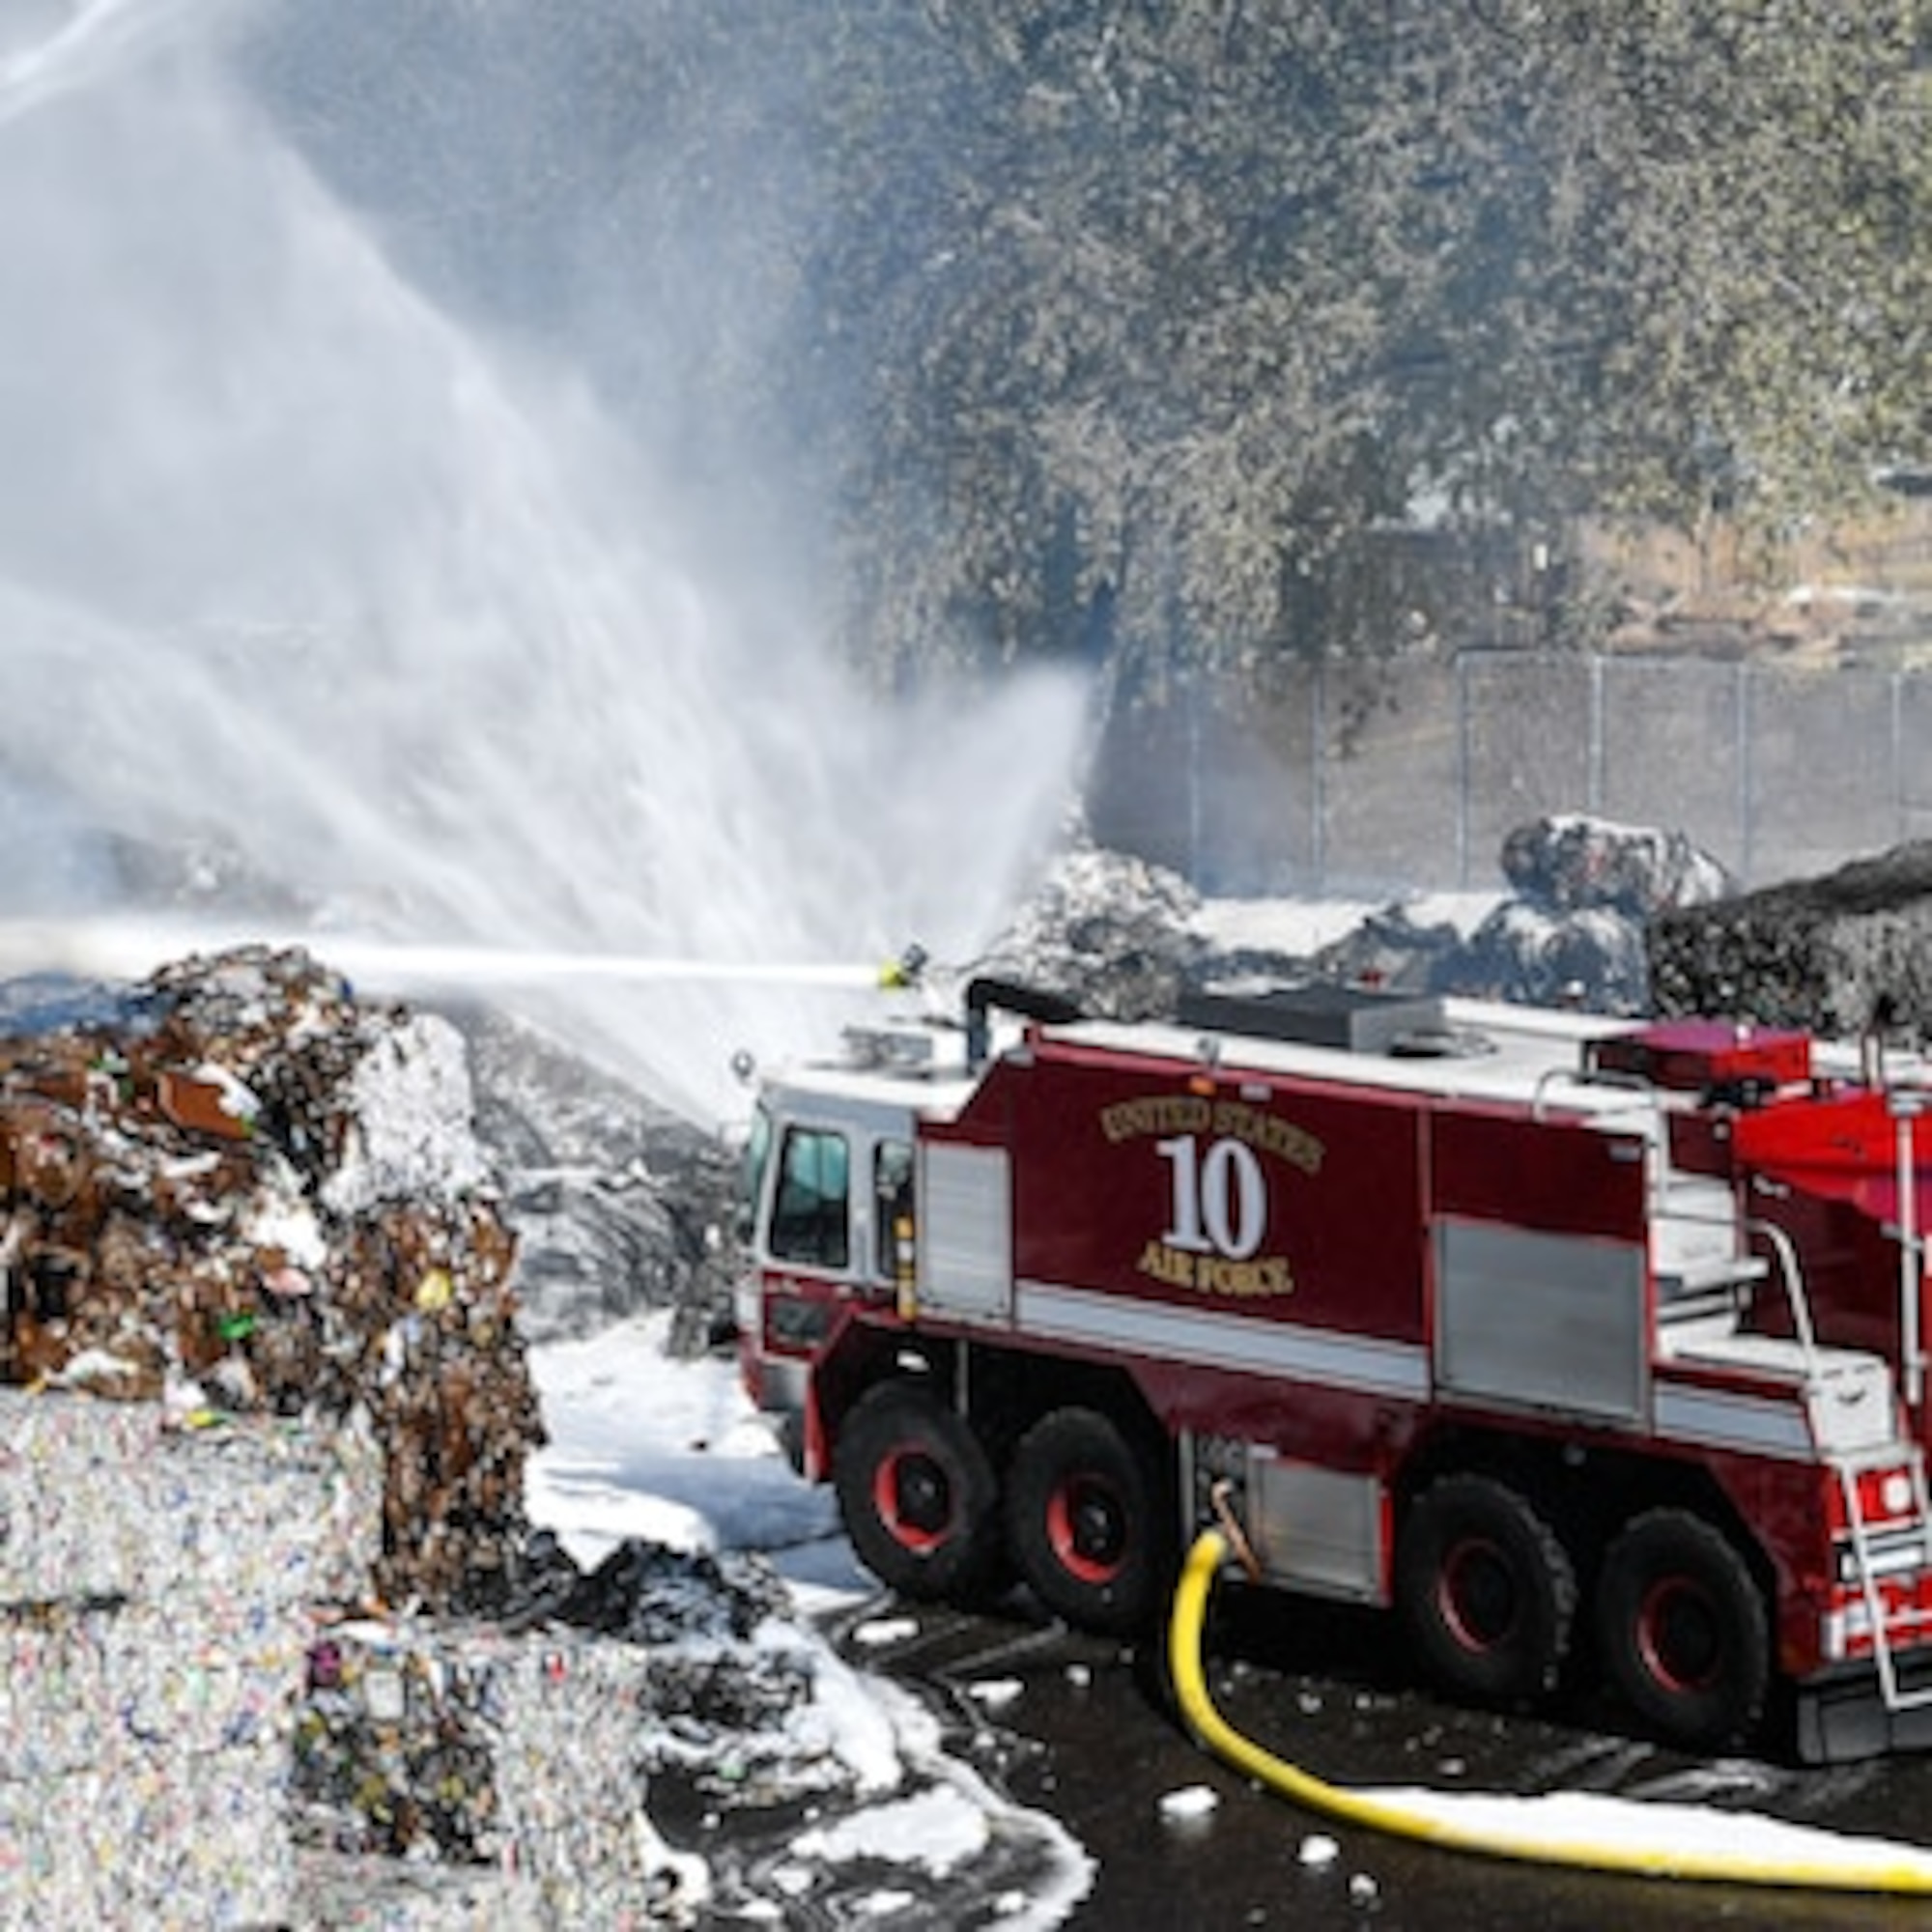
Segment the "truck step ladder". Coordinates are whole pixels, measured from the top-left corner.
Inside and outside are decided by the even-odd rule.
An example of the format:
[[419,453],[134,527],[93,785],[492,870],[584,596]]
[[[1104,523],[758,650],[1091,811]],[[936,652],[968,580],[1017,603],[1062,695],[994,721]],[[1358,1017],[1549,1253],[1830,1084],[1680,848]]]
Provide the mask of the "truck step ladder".
[[1899,1442],[1878,1449],[1827,1458],[1838,1480],[1849,1534],[1855,1573],[1866,1612],[1882,1694],[1887,1709],[1895,1712],[1932,1705],[1932,1681],[1909,1690],[1901,1684],[1871,1546],[1871,1526],[1864,1512],[1859,1478],[1879,1468],[1907,1468],[1913,1491],[1910,1524],[1918,1541],[1921,1564],[1926,1558],[1928,1526],[1932,1526],[1932,1500],[1928,1496],[1924,1456],[1917,1445]]
[[1816,1342],[1808,1296],[1796,1250],[1787,1234],[1773,1224],[1757,1222],[1752,1229],[1771,1245],[1785,1292],[1804,1365],[1803,1383],[1812,1434],[1837,1482],[1845,1517],[1856,1584],[1865,1608],[1882,1696],[1888,1711],[1896,1712],[1932,1706],[1932,1681],[1908,1690],[1901,1682],[1879,1578],[1860,1477],[1881,1470],[1905,1470],[1912,1488],[1908,1512],[1889,1520],[1918,1544],[1918,1568],[1932,1560],[1932,1507],[1922,1448],[1899,1431],[1903,1401],[1888,1367],[1886,1377],[1890,1410],[1881,1435],[1866,1416],[1847,1430],[1838,1412],[1851,1379],[1861,1367],[1882,1359],[1841,1350],[1821,1350]]

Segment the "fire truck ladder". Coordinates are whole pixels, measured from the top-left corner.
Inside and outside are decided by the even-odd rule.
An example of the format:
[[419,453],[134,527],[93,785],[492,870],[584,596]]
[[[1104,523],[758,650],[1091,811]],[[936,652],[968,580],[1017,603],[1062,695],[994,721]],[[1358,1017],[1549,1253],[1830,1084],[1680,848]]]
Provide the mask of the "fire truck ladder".
[[[1902,1523],[1916,1540],[1920,1565],[1932,1559],[1932,1511],[1923,1452],[1918,1442],[1898,1433],[1898,1389],[1889,1387],[1889,1412],[1883,1439],[1871,1439],[1869,1427],[1853,1432],[1857,1439],[1847,1440],[1839,1416],[1863,1405],[1871,1384],[1855,1385],[1877,1358],[1836,1350],[1830,1361],[1819,1351],[1799,1259],[1788,1234],[1774,1224],[1753,1220],[1749,1231],[1768,1244],[1776,1258],[1803,1363],[1803,1384],[1812,1435],[1836,1481],[1843,1507],[1857,1586],[1866,1613],[1882,1695],[1888,1711],[1896,1712],[1932,1706],[1932,1682],[1909,1689],[1902,1684],[1878,1581],[1878,1569],[1860,1477],[1872,1473],[1904,1469],[1911,1486],[1910,1509],[1887,1520]],[[1918,1242],[1913,1238],[1908,1259],[1918,1266]]]

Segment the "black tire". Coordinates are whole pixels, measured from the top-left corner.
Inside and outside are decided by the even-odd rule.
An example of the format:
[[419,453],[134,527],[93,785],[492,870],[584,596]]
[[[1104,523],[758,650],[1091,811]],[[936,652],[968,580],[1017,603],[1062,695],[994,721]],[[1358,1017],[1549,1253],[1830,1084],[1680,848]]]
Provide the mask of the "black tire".
[[1769,1620],[1764,1597],[1738,1548],[1715,1524],[1687,1510],[1664,1508],[1637,1517],[1614,1541],[1605,1555],[1596,1599],[1597,1636],[1606,1676],[1627,1704],[1663,1742],[1702,1753],[1747,1741],[1762,1717],[1772,1670]]
[[984,1593],[1002,1559],[998,1486],[987,1455],[969,1425],[928,1389],[889,1381],[867,1392],[847,1416],[835,1453],[835,1486],[844,1526],[859,1557],[885,1585],[912,1599],[967,1603]]
[[1008,1532],[1010,1550],[1021,1575],[1046,1606],[1077,1628],[1110,1636],[1137,1634],[1151,1625],[1173,1581],[1177,1551],[1173,1492],[1155,1458],[1140,1449],[1112,1419],[1094,1409],[1070,1407],[1052,1411],[1026,1433],[1015,1451],[1008,1490]]
[[1569,1648],[1577,1597],[1574,1564],[1556,1533],[1522,1494],[1493,1479],[1471,1473],[1440,1477],[1420,1494],[1408,1510],[1397,1550],[1395,1586],[1398,1608],[1414,1648],[1434,1680],[1457,1697],[1492,1704],[1521,1705],[1554,1690]]

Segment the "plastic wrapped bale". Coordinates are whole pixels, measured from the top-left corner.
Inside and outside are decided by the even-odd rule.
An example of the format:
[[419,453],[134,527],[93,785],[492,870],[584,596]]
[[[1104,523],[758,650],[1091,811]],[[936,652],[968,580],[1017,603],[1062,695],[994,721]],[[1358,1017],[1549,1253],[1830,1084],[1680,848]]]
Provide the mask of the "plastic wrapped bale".
[[519,1875],[534,1892],[550,1924],[680,1922],[703,1902],[705,1867],[666,1848],[646,1814],[642,1747],[653,1662],[645,1648],[567,1630],[515,1634],[492,1627],[365,1619],[347,1622],[322,1635],[311,1654],[308,1687],[298,1720],[291,1788],[298,1837],[309,1850],[489,1865]]

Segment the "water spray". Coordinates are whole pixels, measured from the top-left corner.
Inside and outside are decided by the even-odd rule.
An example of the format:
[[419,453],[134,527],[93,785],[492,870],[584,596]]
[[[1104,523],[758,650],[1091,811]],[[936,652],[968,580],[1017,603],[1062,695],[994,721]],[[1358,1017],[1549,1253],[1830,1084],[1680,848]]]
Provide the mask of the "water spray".
[[433,945],[330,932],[270,933],[217,923],[109,918],[0,923],[0,976],[51,972],[107,980],[139,980],[177,958],[250,945],[303,949],[361,986],[391,994],[529,988],[571,981],[743,983],[851,990],[905,990],[918,986],[927,961],[923,949],[915,944],[892,961],[749,961],[665,955],[631,955],[464,945]]
[[[0,801],[31,834],[0,910],[63,921],[0,933],[0,969],[137,979],[170,957],[278,934],[162,925],[119,896],[142,888],[119,842],[166,859],[212,850],[309,911],[264,916],[359,986],[416,995],[482,988],[587,1060],[698,1118],[742,1104],[726,1064],[739,1043],[770,1061],[811,1050],[874,999],[891,935],[919,931],[942,958],[973,957],[999,932],[1059,821],[1084,730],[1085,692],[1064,675],[880,700],[828,647],[816,572],[745,563],[739,521],[709,527],[712,489],[686,502],[681,462],[595,383],[596,319],[460,270],[503,266],[487,204],[421,189],[484,176],[504,151],[558,153],[560,235],[615,278],[597,314],[622,315],[626,360],[678,366],[687,291],[604,248],[612,185],[596,155],[573,156],[570,73],[587,70],[620,28],[590,8],[532,26],[515,9],[480,10],[432,60],[381,5],[250,9],[244,0],[71,0],[0,27],[0,242],[10,268],[0,358],[36,381],[0,388],[0,431],[17,482],[0,499]],[[620,185],[640,211],[665,199],[647,142]],[[398,55],[418,62],[393,91],[364,83]]]

